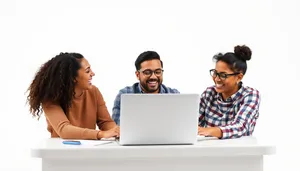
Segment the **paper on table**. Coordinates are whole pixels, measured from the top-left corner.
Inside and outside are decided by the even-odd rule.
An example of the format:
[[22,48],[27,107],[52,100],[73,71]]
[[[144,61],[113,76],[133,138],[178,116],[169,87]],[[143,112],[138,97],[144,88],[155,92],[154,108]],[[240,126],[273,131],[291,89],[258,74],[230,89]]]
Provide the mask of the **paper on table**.
[[215,137],[208,137],[201,135],[197,135],[197,141],[206,140],[216,140],[219,138]]
[[112,138],[101,138],[101,141],[116,141],[116,138],[114,137],[110,137]]

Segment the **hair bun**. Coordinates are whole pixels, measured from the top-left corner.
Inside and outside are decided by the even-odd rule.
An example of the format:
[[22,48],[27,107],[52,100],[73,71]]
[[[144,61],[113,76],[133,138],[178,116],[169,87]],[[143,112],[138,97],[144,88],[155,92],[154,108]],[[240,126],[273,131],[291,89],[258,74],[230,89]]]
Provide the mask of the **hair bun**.
[[237,57],[241,59],[246,61],[251,59],[252,53],[251,49],[247,46],[244,45],[240,46],[239,45],[234,47],[234,52]]

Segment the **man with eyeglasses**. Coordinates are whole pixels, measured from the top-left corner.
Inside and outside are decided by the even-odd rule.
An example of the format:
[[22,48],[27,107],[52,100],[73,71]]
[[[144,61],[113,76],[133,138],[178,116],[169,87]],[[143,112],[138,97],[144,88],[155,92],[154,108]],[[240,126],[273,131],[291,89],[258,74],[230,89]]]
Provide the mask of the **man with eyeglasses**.
[[141,53],[138,57],[135,62],[136,72],[135,71],[136,76],[139,81],[140,82],[135,83],[131,86],[127,86],[119,91],[119,92],[115,99],[112,113],[112,117],[114,121],[115,121],[117,125],[120,125],[120,100],[121,94],[130,93],[154,93],[152,94],[159,93],[181,93],[176,89],[175,89],[168,87],[163,84],[162,85],[163,77],[163,62],[162,62],[158,53],[154,51],[148,51]]

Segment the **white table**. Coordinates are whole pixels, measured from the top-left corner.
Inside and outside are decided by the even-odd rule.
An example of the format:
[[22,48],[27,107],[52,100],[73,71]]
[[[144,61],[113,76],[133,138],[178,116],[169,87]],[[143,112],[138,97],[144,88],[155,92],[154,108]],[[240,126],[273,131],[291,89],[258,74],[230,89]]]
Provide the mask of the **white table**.
[[31,157],[42,158],[42,171],[101,171],[161,171],[198,171],[202,170],[209,171],[218,171],[222,170],[239,171],[263,171],[263,156],[275,154],[276,150],[276,146],[267,145],[258,143],[255,137],[242,137],[242,138],[226,140],[211,140],[199,141],[194,145],[171,145],[149,146],[121,146],[116,142],[95,146],[100,141],[82,141],[82,145],[66,145],[62,144],[63,139],[55,138],[46,140],[39,145],[31,149]]

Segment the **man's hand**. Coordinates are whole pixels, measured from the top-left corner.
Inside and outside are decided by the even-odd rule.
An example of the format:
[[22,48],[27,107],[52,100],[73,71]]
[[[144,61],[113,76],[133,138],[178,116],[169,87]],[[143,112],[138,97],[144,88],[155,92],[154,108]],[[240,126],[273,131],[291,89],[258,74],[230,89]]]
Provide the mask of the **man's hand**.
[[218,127],[208,127],[206,128],[198,126],[198,135],[211,136],[219,138],[222,138],[222,132],[220,128]]

